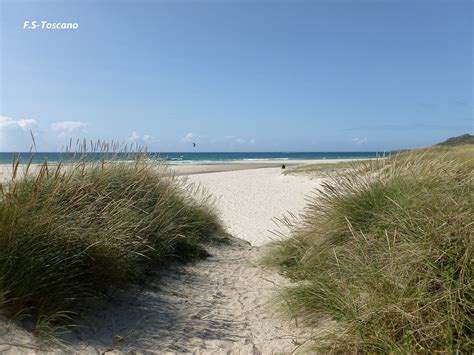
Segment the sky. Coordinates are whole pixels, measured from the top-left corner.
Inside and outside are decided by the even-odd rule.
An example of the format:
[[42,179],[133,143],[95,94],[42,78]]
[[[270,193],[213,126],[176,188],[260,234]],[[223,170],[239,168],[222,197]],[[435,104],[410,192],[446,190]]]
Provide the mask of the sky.
[[[80,138],[138,144],[154,151],[384,151],[430,145],[452,136],[474,132],[473,101],[473,3],[469,0],[317,0],[309,1],[231,0],[91,1],[44,1],[0,0],[0,151],[29,151],[34,133],[37,151],[58,151],[72,139]],[[78,23],[78,29],[62,30],[25,28],[25,21]]]

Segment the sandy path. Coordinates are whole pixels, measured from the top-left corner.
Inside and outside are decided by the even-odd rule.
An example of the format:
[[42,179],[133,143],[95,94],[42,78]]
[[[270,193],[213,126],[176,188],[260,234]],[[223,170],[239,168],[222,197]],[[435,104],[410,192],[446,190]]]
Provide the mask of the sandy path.
[[[85,351],[93,350],[116,349],[122,352],[134,351],[143,352],[184,352],[203,353],[272,354],[276,352],[290,352],[306,338],[300,329],[294,328],[286,321],[272,315],[272,309],[269,303],[277,285],[282,285],[286,280],[273,273],[268,273],[256,265],[259,255],[258,249],[237,241],[232,246],[211,249],[212,257],[194,264],[173,267],[160,278],[157,278],[141,292],[135,292],[136,296],[131,298],[128,293],[114,296],[117,307],[96,313],[97,318],[91,320],[100,333],[93,336],[100,341],[94,344],[80,343]],[[82,337],[89,340],[93,337],[83,333]],[[111,339],[120,340],[114,344]]]
[[[173,265],[151,278],[143,288],[137,287],[124,291],[116,290],[110,293],[110,299],[100,304],[95,303],[85,315],[90,322],[80,332],[69,334],[65,339],[68,343],[68,349],[74,352],[101,353],[105,352],[120,353],[135,351],[141,353],[171,353],[220,354],[257,354],[290,353],[310,336],[286,320],[280,320],[273,312],[270,303],[279,287],[288,281],[275,273],[261,268],[257,264],[263,252],[262,247],[249,245],[262,245],[272,237],[270,230],[275,228],[272,219],[283,214],[289,210],[297,214],[305,205],[304,197],[321,182],[297,176],[283,176],[280,169],[264,169],[193,175],[188,179],[205,187],[217,197],[216,205],[230,233],[242,239],[234,239],[230,245],[210,246],[211,258],[183,265]],[[61,347],[43,348],[29,335],[12,325],[9,331],[0,336],[0,351],[11,353],[38,351],[56,351],[67,350]],[[25,347],[4,344],[10,342],[18,343],[19,338]]]
[[231,245],[209,247],[212,257],[183,265],[175,264],[150,278],[146,286],[109,292],[110,299],[93,305],[85,314],[88,321],[81,330],[67,335],[63,339],[68,343],[66,347],[50,347],[39,344],[32,336],[14,325],[5,333],[0,335],[0,353],[5,354],[29,353],[33,350],[42,353],[70,351],[84,353],[182,353],[205,354],[261,354],[290,353],[308,338],[309,334],[273,313],[271,300],[278,287],[288,283],[285,279],[273,272],[266,271],[257,265],[262,250],[240,240],[233,240]]

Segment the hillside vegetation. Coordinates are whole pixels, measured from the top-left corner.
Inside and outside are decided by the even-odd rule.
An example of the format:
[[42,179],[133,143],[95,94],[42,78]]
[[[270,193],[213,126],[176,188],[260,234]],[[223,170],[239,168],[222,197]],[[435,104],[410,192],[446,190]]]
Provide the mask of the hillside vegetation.
[[445,141],[438,144],[440,146],[459,146],[469,144],[474,144],[474,135],[466,134],[463,135],[449,138]]
[[309,327],[316,327],[321,320],[331,320],[335,325],[326,333],[313,336],[312,345],[317,349],[338,352],[368,352],[463,351],[468,353],[473,351],[473,334],[474,288],[472,268],[474,244],[474,145],[455,148],[438,147],[401,153],[380,161],[366,162],[365,166],[334,176],[310,202],[302,221],[293,222],[291,238],[274,243],[266,260],[295,282],[282,291],[280,307],[290,316]]
[[222,231],[221,224],[205,194],[191,187],[180,183],[168,174],[163,173],[164,167],[158,162],[149,160],[146,155],[133,155],[134,163],[83,161],[65,166],[50,166],[46,163],[34,173],[27,173],[0,187],[0,311],[10,316],[21,316],[33,320],[35,324],[34,331],[45,336],[55,326],[66,324],[80,312],[85,300],[103,296],[110,287],[120,287],[144,281],[147,270],[162,265],[172,258],[184,260],[207,255],[203,245],[212,240],[214,236]]

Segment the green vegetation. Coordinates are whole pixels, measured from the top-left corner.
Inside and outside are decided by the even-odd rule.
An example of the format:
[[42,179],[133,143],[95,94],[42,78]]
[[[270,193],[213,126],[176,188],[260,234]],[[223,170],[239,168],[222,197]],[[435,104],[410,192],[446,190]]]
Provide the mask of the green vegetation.
[[214,240],[213,236],[222,231],[221,224],[205,194],[197,189],[177,181],[159,162],[149,161],[146,155],[133,155],[134,163],[80,161],[66,166],[51,167],[46,163],[33,173],[27,173],[0,187],[0,305],[3,312],[12,316],[20,314],[30,316],[36,323],[36,332],[53,329],[55,325],[68,323],[85,300],[103,296],[110,287],[121,287],[144,280],[147,270],[162,264],[172,258],[188,259],[207,255],[203,245]]
[[466,134],[460,136],[448,138],[447,140],[443,142],[438,144],[440,146],[459,146],[469,144],[474,144],[474,135]]
[[315,177],[327,176],[336,173],[340,173],[348,170],[357,169],[365,167],[367,160],[357,160],[355,161],[347,161],[331,163],[324,163],[308,164],[300,166],[293,168],[289,168],[284,171],[283,175],[304,174]]
[[317,321],[332,320],[333,327],[323,334],[313,337],[312,342],[315,348],[337,352],[368,352],[463,351],[468,353],[473,351],[473,336],[474,288],[472,268],[474,244],[474,145],[455,148],[438,147],[401,153],[385,160],[369,162],[368,168],[356,172],[352,170],[334,177],[311,202],[301,223],[293,222],[291,238],[275,243],[266,260],[268,264],[276,266],[295,283],[282,291],[281,306],[291,316],[310,327],[317,327]]

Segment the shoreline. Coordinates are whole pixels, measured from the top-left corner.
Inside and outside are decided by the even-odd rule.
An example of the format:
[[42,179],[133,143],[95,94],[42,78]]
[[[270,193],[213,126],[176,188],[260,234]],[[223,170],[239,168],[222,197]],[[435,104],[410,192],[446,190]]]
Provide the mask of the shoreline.
[[251,162],[245,160],[228,162],[227,163],[207,164],[167,164],[167,167],[175,172],[177,176],[188,175],[192,175],[208,173],[228,172],[235,171],[269,168],[280,168],[284,164],[286,168],[294,167],[311,164],[331,164],[341,162],[346,162],[360,160],[369,160],[364,158],[358,159],[332,159],[310,160],[266,160]]
[[[283,164],[288,168],[311,164],[331,164],[341,162],[345,162],[361,160],[371,160],[376,158],[366,159],[368,158],[343,158],[341,159],[318,159],[296,160],[268,160],[250,161],[244,160],[232,161],[221,163],[212,164],[206,163],[202,164],[198,163],[180,164],[170,164],[165,162],[164,164],[175,176],[184,176],[201,174],[227,172],[269,168],[280,168]],[[8,164],[0,164],[0,183],[5,183],[10,179],[12,172],[12,163]],[[43,164],[33,164],[29,167],[34,169],[39,167]],[[19,164],[19,172],[28,164]],[[59,165],[56,163],[49,163],[50,168]],[[64,166],[66,166],[70,163],[65,163]]]

